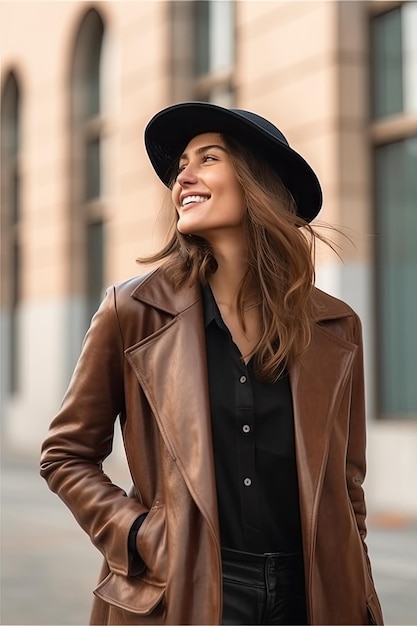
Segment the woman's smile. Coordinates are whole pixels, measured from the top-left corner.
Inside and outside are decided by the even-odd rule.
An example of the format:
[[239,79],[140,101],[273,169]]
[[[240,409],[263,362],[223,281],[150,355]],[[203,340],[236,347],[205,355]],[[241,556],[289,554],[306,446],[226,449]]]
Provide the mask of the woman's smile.
[[181,206],[183,210],[191,205],[204,203],[205,202],[210,199],[210,195],[185,194],[181,197]]

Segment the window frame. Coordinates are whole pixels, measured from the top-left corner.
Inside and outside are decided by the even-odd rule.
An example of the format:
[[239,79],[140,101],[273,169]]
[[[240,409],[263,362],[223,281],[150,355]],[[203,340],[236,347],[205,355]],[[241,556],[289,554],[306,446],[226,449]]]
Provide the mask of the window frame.
[[[9,330],[7,338],[6,355],[8,367],[7,376],[6,392],[11,395],[17,394],[20,389],[20,307],[22,295],[22,244],[21,175],[21,90],[20,83],[14,70],[8,70],[1,91],[1,243],[2,268],[1,297],[2,304],[9,316]],[[9,141],[10,135],[7,130],[13,128],[13,139]]]
[[[233,59],[230,67],[217,69],[210,68],[210,63],[207,72],[197,74],[195,60],[197,56],[195,38],[197,29],[196,18],[197,20],[196,9],[198,0],[187,2],[180,0],[172,0],[169,4],[171,31],[171,74],[172,78],[171,89],[173,101],[195,100],[213,102],[225,106],[234,106],[236,99],[236,19],[237,3],[232,0],[227,0],[231,4],[233,11],[231,33],[233,52]],[[210,39],[209,31],[206,38],[208,46]]]
[[[82,14],[74,39],[69,78],[71,103],[70,120],[70,198],[69,204],[70,234],[70,290],[76,296],[81,296],[84,310],[79,330],[81,337],[89,324],[93,310],[100,303],[98,298],[93,306],[93,295],[103,291],[105,276],[105,238],[107,214],[107,207],[103,192],[103,149],[107,127],[101,85],[102,76],[103,50],[106,28],[103,17],[94,9],[90,9]],[[102,266],[95,272],[90,272],[91,255],[89,249],[89,232],[99,222],[102,226],[103,239],[101,258],[97,260]],[[97,141],[99,147],[95,165],[98,181],[93,181],[92,187],[97,193],[88,193],[91,182],[88,178],[89,168],[88,147]],[[102,277],[101,286],[92,285],[90,279],[93,275]],[[91,108],[91,79],[93,82],[95,107]],[[94,56],[94,65],[87,60]]]

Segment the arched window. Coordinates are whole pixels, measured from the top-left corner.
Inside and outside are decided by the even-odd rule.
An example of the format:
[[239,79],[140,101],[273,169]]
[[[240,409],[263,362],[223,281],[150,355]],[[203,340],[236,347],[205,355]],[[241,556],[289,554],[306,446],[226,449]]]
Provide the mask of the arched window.
[[104,117],[102,91],[102,54],[105,25],[96,10],[90,9],[84,17],[77,31],[72,60],[70,79],[71,109],[70,121],[71,143],[71,236],[70,244],[71,258],[71,293],[81,302],[80,317],[80,335],[84,332],[101,298],[104,284],[105,222],[105,208],[102,181]]
[[21,212],[20,199],[21,195],[20,162],[21,139],[20,116],[20,90],[15,74],[11,71],[5,80],[1,96],[1,261],[2,271],[1,290],[2,312],[2,332],[6,348],[4,357],[7,361],[2,368],[2,386],[7,387],[1,391],[11,394],[17,392],[19,387],[19,310],[21,295],[21,257],[20,234]]

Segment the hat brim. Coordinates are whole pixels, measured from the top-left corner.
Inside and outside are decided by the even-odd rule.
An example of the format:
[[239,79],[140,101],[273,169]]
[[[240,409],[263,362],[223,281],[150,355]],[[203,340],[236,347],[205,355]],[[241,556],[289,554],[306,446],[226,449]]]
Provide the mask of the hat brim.
[[308,163],[294,150],[275,135],[255,122],[255,118],[244,117],[245,111],[227,109],[210,103],[200,102],[188,102],[174,105],[162,110],[151,119],[145,130],[145,144],[148,155],[156,174],[167,187],[171,185],[174,164],[190,140],[197,135],[209,132],[217,132],[231,136],[264,157],[277,173],[294,198],[297,206],[297,214],[307,222],[311,222],[319,212],[322,204],[322,192],[318,178]]

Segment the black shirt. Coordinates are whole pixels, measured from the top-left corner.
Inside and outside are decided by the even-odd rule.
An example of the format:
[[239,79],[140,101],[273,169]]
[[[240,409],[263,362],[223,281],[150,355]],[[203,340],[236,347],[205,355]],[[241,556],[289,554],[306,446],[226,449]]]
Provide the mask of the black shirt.
[[293,411],[290,385],[287,371],[276,383],[266,383],[255,378],[252,359],[245,365],[227,327],[223,321],[210,287],[206,285],[203,289],[205,327],[214,454],[221,540],[222,547],[256,553],[301,551],[301,540],[297,474],[295,456]]

